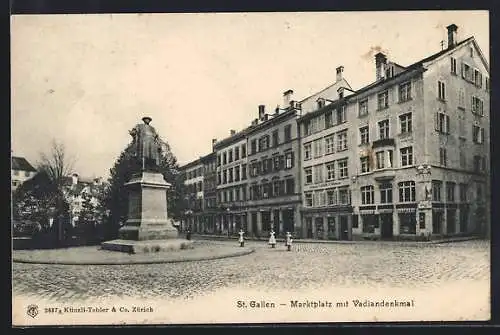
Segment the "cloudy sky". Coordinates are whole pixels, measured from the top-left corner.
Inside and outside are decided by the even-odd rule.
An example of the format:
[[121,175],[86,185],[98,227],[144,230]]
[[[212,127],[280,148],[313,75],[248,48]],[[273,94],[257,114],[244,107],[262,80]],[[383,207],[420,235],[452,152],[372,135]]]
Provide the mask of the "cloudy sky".
[[489,20],[487,11],[427,11],[420,12],[240,13],[184,14],[19,15],[11,17],[11,49],[12,87],[11,134],[13,155],[24,156],[35,165],[40,153],[49,150],[52,139],[65,143],[68,153],[75,158],[74,170],[85,176],[106,176],[120,153],[131,139],[128,132],[145,114],[153,118],[152,124],[171,147],[179,162],[186,163],[210,152],[212,138],[222,139],[228,136],[230,129],[241,130],[257,116],[258,104],[265,104],[270,111],[282,102],[282,92],[293,88],[295,100],[299,100],[335,82],[335,67],[343,64],[345,77],[355,90],[373,81],[375,76],[373,55],[380,50],[397,63],[406,66],[442,49],[439,42],[446,39],[446,26],[454,22],[458,27],[458,39],[474,35],[489,62]]

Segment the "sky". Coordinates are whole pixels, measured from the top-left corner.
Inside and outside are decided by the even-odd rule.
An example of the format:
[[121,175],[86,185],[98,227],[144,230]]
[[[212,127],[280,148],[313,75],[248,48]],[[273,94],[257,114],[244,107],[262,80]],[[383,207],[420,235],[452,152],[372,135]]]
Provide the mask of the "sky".
[[211,152],[211,140],[229,137],[230,129],[243,130],[258,114],[258,105],[264,104],[271,113],[277,105],[283,105],[283,91],[294,90],[293,100],[300,100],[332,84],[335,80],[335,68],[344,65],[344,76],[354,90],[375,81],[374,54],[381,51],[398,64],[408,65],[441,50],[441,41],[447,39],[446,26],[453,23],[458,26],[458,41],[474,35],[489,64],[489,19],[487,11],[448,11],[392,12],[231,13],[159,14],[16,15],[11,17],[11,141],[13,155],[22,156],[35,165],[41,153],[49,151],[52,140],[64,143],[68,155],[72,158],[74,171],[86,177],[107,177],[118,156],[132,139],[128,133],[146,114],[162,138],[167,141],[180,164],[187,163]]

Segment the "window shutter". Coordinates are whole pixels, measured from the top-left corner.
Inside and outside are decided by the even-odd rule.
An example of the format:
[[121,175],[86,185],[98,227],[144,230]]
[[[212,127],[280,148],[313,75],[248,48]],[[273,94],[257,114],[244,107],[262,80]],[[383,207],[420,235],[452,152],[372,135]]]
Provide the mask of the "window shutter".
[[465,68],[464,63],[461,63],[461,72],[462,78],[466,79],[465,78]]
[[475,112],[473,111],[475,111],[474,106],[474,96],[472,96],[471,99],[471,111]]
[[484,130],[486,129],[482,128],[480,130],[480,137],[481,143],[484,143],[484,139],[485,137]]
[[437,112],[436,111],[434,120],[435,122],[435,130],[438,131],[439,131],[439,113]]
[[450,132],[450,119],[449,115],[446,115],[446,133],[449,134]]

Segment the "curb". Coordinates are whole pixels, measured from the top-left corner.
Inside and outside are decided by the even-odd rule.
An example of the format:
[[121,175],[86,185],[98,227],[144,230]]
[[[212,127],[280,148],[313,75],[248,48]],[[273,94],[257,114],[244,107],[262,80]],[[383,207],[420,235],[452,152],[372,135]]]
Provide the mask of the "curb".
[[81,262],[73,261],[75,262],[67,261],[43,261],[31,260],[19,258],[17,259],[13,257],[12,262],[15,263],[33,264],[56,265],[94,265],[98,266],[103,265],[130,265],[153,264],[158,264],[177,263],[199,261],[204,261],[220,259],[243,256],[251,254],[256,251],[254,248],[249,248],[249,249],[228,254],[224,255],[217,255],[202,257],[189,257],[177,259],[163,260],[148,260],[128,262],[105,262],[107,261],[99,262]]

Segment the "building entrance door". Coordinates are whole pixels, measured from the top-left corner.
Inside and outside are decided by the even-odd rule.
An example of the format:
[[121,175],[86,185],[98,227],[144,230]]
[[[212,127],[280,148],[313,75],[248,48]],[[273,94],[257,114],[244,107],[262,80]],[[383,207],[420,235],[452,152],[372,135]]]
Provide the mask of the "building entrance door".
[[279,235],[280,231],[279,232],[280,227],[279,220],[279,210],[274,210],[273,213],[273,228],[276,234],[276,236]]
[[379,217],[381,225],[381,238],[385,239],[389,239],[393,237],[393,217],[392,213],[384,213],[379,215]]
[[312,238],[313,236],[312,219],[313,218],[309,217],[307,218],[306,219],[306,238]]
[[294,231],[294,214],[293,210],[284,210],[283,213],[283,222],[284,232],[288,232],[293,233]]
[[434,211],[432,214],[433,233],[434,234],[441,234],[442,232],[442,226],[443,216],[443,212]]
[[340,216],[340,239],[343,240],[348,240],[349,238],[348,218],[347,216],[346,216]]

